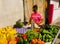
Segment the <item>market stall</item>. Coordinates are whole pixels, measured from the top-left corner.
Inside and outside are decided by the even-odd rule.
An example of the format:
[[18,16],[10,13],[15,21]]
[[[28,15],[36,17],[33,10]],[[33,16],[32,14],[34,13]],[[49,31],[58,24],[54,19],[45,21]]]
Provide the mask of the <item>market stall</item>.
[[[23,22],[20,19],[16,21],[15,24],[13,26],[2,27],[2,28],[0,28],[0,44],[54,44],[59,34],[60,31],[60,27],[57,26],[53,24],[50,23],[52,22],[52,17],[53,17],[53,9],[54,9],[54,5],[53,4],[50,4],[50,1],[48,1],[46,0],[46,1],[45,0],[43,1],[43,0],[40,0],[38,1],[36,0],[34,1],[34,5],[36,3],[38,4],[39,1],[42,1],[40,2],[41,5],[41,2],[42,2],[42,5],[41,6],[38,5],[39,7],[41,7],[41,8],[39,8],[39,12],[41,12],[45,20],[43,22],[45,22],[42,25],[40,25],[38,27],[36,25],[34,26],[34,22],[32,22],[31,23],[26,21],[26,18],[28,21],[29,17],[28,17],[29,15],[26,14],[31,14],[29,12],[31,12],[31,10],[30,10],[32,8],[28,7],[28,5],[24,5],[25,8],[23,8],[24,9],[24,22]],[[24,0],[23,4],[30,4],[30,2],[32,2],[32,0],[30,2],[29,1],[27,2],[27,0]],[[44,4],[45,1],[47,5]],[[40,11],[40,9],[42,10]],[[28,9],[29,11],[27,11]],[[26,2],[24,3],[24,2]],[[32,6],[32,4],[31,5]],[[42,9],[42,8],[44,8]],[[47,1],[47,2],[46,1]],[[29,2],[29,3],[28,2]],[[43,5],[43,6],[42,6]],[[27,8],[26,8],[27,7]]]
[[0,28],[0,44],[54,44],[59,34],[60,30],[59,31],[60,28],[54,25],[49,25],[48,28],[50,29],[45,29],[45,28],[44,24],[41,28],[35,28],[31,29],[31,27],[25,27],[23,23],[19,21],[18,23],[17,21],[15,26],[17,27],[6,26],[8,27]]

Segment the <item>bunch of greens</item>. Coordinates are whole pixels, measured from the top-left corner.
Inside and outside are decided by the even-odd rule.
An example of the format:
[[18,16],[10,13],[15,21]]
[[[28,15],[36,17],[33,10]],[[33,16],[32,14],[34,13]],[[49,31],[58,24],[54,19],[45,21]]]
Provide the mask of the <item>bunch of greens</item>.
[[26,39],[20,38],[19,42],[18,40],[17,43],[18,44],[29,44],[28,40]]
[[59,30],[59,28],[55,27],[57,26],[51,25],[50,24],[49,29],[42,29],[44,28],[40,29],[40,31],[39,38],[46,42],[52,42],[54,39]]
[[27,38],[25,39],[22,38],[22,34],[18,34],[18,37],[20,37],[20,40],[16,43],[19,44],[29,44],[30,41],[35,38],[38,38],[38,33],[33,30],[29,30],[26,32]]
[[22,20],[18,20],[16,23],[16,27],[20,28],[23,27],[24,24],[20,21]]
[[33,30],[29,30],[26,32],[28,41],[30,41],[35,38],[38,38],[38,33]]
[[19,39],[20,38],[17,42],[17,44],[29,44],[29,42],[27,38],[24,39],[23,37],[25,36],[21,36],[24,34],[18,34]]

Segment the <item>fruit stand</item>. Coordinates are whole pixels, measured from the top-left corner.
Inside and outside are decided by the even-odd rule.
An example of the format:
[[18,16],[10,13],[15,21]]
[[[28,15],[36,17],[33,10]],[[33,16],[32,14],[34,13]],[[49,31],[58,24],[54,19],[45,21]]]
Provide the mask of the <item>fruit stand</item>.
[[35,28],[31,29],[31,27],[24,27],[23,23],[21,22],[16,22],[16,26],[15,24],[16,27],[6,26],[8,27],[0,28],[0,44],[54,44],[56,39],[58,35],[60,30],[59,29],[57,26],[53,25],[49,25],[47,30],[45,27],[45,26],[40,27],[42,28]]
[[[33,43],[36,44],[36,43],[32,42],[33,40],[37,40],[38,41],[38,40],[41,40],[41,41],[39,41],[40,43],[37,43],[37,44],[54,44],[55,43],[55,41],[60,31],[59,31],[59,29],[56,28],[56,26],[52,25],[51,26],[49,30],[47,30],[43,28],[42,29],[39,29],[39,31],[37,31],[38,30],[38,28],[33,29],[32,31],[31,29],[30,30],[28,29],[28,31],[25,32],[25,34],[22,35],[25,35],[25,37],[27,37],[27,41],[31,42],[30,41],[32,42],[31,44],[33,44]],[[40,42],[43,41],[43,43]],[[18,31],[19,29],[17,29]],[[27,30],[27,29],[26,29]],[[56,30],[55,30],[56,29]],[[53,30],[54,30],[54,31]],[[23,33],[24,33],[24,32]],[[20,35],[20,34],[19,34]],[[32,40],[32,41],[31,40]],[[27,44],[27,43],[26,44]]]

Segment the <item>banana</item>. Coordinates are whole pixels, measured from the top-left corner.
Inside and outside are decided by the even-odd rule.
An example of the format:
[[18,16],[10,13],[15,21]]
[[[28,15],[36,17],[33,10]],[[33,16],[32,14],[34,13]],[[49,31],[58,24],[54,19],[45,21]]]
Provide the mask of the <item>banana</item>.
[[[12,40],[12,39],[15,39],[15,35],[18,32],[13,28],[11,26],[8,26],[4,28],[0,28],[0,44],[4,44],[6,42],[6,44],[7,44],[8,41]],[[5,42],[3,43],[3,42]]]

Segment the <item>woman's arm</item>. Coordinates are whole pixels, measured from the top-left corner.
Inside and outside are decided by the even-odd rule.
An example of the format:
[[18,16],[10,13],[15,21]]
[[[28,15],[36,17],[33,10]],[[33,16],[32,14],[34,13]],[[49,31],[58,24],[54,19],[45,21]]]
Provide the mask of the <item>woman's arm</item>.
[[27,24],[28,25],[32,24],[31,23],[31,18],[30,18]]
[[38,25],[42,25],[44,22],[44,18],[42,18],[40,22],[39,21]]

